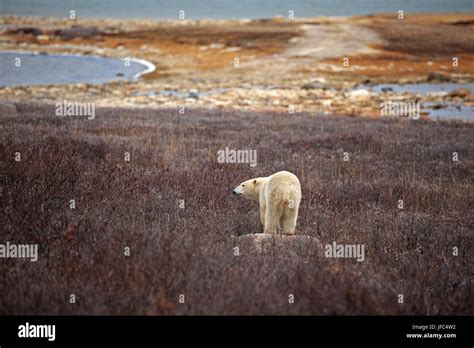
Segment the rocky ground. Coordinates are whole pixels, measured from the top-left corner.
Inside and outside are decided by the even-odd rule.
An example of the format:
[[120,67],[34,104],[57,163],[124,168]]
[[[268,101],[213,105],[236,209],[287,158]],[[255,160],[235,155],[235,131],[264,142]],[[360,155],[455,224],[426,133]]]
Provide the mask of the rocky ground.
[[[49,53],[73,53],[114,57],[135,57],[151,61],[158,68],[135,83],[119,81],[102,85],[32,86],[0,88],[0,99],[18,102],[31,101],[54,103],[60,99],[93,102],[100,106],[155,107],[193,107],[278,111],[317,112],[345,115],[380,116],[380,103],[388,101],[398,101],[428,103],[439,108],[448,103],[469,106],[474,106],[474,94],[468,89],[461,89],[453,93],[441,92],[418,95],[387,90],[376,94],[369,89],[377,83],[462,82],[474,82],[474,14],[438,15],[406,15],[402,21],[394,15],[352,17],[323,17],[288,20],[281,18],[266,20],[179,20],[173,21],[86,19],[77,20],[22,17],[1,17],[0,50],[16,50]],[[427,115],[430,110],[424,110],[421,115]],[[456,56],[458,64],[452,64]]]

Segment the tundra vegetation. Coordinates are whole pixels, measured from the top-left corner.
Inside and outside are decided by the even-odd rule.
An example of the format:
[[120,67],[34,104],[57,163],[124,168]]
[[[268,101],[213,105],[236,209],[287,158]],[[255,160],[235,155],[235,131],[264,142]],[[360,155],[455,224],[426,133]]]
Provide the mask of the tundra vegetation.
[[[472,314],[474,198],[474,124],[389,118],[376,120],[297,113],[190,110],[180,115],[176,109],[96,109],[96,118],[55,116],[54,106],[17,104],[18,114],[1,113],[0,180],[1,239],[10,243],[39,245],[37,262],[21,259],[0,258],[0,314],[305,314]],[[268,175],[283,169],[296,173],[302,184],[302,197],[296,234],[316,237],[324,244],[364,244],[365,260],[288,255],[283,247],[266,254],[250,253],[244,248],[235,253],[235,237],[261,232],[258,207],[232,196],[232,189],[245,178]],[[241,163],[218,163],[218,149],[257,149],[258,166]]]

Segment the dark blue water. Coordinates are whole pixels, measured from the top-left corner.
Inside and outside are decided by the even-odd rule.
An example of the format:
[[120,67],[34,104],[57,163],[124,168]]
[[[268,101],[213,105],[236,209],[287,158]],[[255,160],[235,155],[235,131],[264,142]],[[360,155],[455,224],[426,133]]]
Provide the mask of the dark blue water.
[[388,91],[392,91],[398,93],[404,93],[406,92],[414,94],[424,94],[442,92],[450,92],[456,89],[465,88],[469,89],[474,92],[474,83],[421,83],[419,84],[384,84],[376,85],[368,89],[373,91],[377,93],[381,93],[385,90]]
[[[446,83],[431,83],[409,84],[381,84],[366,88],[376,93],[385,93],[383,91],[399,93],[410,93],[414,95],[425,95],[431,93],[437,93],[444,92],[448,93],[457,89],[464,88],[474,91],[474,83]],[[448,102],[439,103],[425,102],[422,107],[423,111],[429,112],[429,118],[437,120],[463,120],[474,121],[474,107],[460,103]],[[438,108],[434,108],[434,106],[438,106]]]
[[[138,76],[151,68],[146,65],[132,60],[127,67],[124,60],[98,57],[82,56],[42,55],[38,55],[26,53],[0,52],[0,86],[39,85],[78,83],[103,83],[115,80],[125,80],[132,81],[139,77]],[[15,65],[17,57],[21,59],[21,64],[19,67]]]
[[424,103],[424,105],[427,109],[430,118],[436,120],[455,120],[474,121],[474,107],[460,104],[452,103],[445,103],[441,104],[442,108],[437,109],[432,107],[440,104],[432,103]]
[[178,18],[179,11],[183,10],[187,19],[218,18],[268,18],[279,15],[288,17],[288,11],[293,10],[296,17],[322,16],[361,15],[402,10],[406,13],[413,12],[474,12],[474,0],[116,0],[112,1],[100,0],[0,0],[0,15],[10,14],[14,15],[68,17],[70,10],[75,10],[77,17],[128,18],[144,18],[165,19]]

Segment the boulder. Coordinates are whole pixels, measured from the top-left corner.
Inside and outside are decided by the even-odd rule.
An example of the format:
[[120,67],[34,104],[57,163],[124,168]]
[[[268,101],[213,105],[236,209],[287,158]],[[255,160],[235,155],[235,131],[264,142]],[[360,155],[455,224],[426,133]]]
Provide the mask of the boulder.
[[37,40],[42,41],[46,41],[50,40],[50,37],[47,35],[38,35],[37,38]]
[[367,99],[370,97],[372,93],[368,90],[364,89],[357,89],[347,93],[347,96],[351,99],[355,99],[360,100]]
[[324,90],[328,89],[328,85],[323,83],[317,82],[308,82],[310,83],[306,83],[301,86],[301,89],[306,90],[318,89],[322,89]]
[[21,27],[8,30],[7,31],[8,34],[28,34],[39,35],[43,34],[43,32],[40,28],[28,26],[24,26],[26,27]]
[[470,89],[466,88],[461,88],[452,91],[447,95],[450,97],[455,97],[464,98],[470,94],[471,93]]
[[383,93],[392,92],[393,92],[393,88],[391,87],[382,87],[381,90]]
[[445,82],[450,81],[450,76],[448,73],[442,72],[430,72],[427,77],[427,81],[430,82]]
[[60,37],[64,39],[85,38],[89,38],[97,36],[102,34],[102,33],[98,28],[94,27],[88,27],[76,26],[71,28],[63,29],[56,30],[55,34]]
[[464,98],[464,102],[474,102],[474,93],[471,93]]
[[243,254],[254,254],[275,255],[282,254],[294,257],[318,257],[324,255],[324,249],[322,243],[315,237],[304,235],[294,235],[268,234],[258,233],[239,236],[234,238],[235,246],[239,247],[240,253]]

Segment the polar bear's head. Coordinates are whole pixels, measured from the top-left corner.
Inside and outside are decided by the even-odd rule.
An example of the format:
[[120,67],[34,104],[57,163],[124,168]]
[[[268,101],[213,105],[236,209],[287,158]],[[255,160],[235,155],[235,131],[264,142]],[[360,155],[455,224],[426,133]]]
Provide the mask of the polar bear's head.
[[233,190],[233,194],[244,197],[244,198],[252,200],[258,200],[259,198],[259,194],[262,181],[262,178],[253,178],[255,179],[250,179],[246,181],[245,181],[239,185]]

